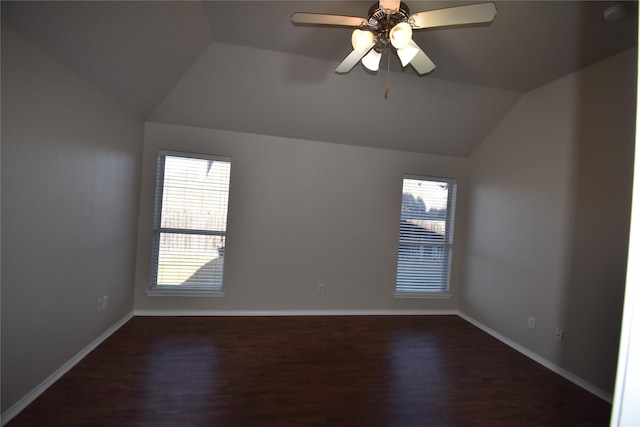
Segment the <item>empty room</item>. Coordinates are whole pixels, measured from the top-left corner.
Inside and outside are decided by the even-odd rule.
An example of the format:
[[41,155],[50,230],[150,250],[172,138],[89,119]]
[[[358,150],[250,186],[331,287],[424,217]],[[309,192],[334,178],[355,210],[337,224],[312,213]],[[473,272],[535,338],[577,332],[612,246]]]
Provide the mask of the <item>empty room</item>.
[[617,408],[624,395],[619,359],[625,335],[627,278],[632,216],[637,79],[638,2],[597,1],[122,1],[1,1],[1,421],[6,426],[586,426],[626,425]]

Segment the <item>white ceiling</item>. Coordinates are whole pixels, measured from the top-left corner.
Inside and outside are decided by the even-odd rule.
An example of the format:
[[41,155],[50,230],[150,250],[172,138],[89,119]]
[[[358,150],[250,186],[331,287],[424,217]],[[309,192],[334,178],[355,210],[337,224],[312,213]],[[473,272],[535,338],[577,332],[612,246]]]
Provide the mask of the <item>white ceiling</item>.
[[[389,99],[384,100],[385,71],[373,77],[358,66],[347,75],[336,75],[332,70],[350,51],[350,30],[343,28],[297,26],[290,23],[290,14],[297,11],[365,16],[371,1],[261,1],[32,2],[2,1],[2,22],[145,119],[281,136],[466,157],[525,92],[629,48],[637,45],[637,2],[624,2],[631,14],[619,22],[605,22],[601,13],[614,2],[598,1],[497,1],[497,19],[489,25],[415,31],[414,39],[435,62],[437,69],[428,76],[418,76],[410,67],[402,71],[396,58],[391,58],[391,89]],[[411,12],[465,4],[470,2],[437,1],[407,1]]]

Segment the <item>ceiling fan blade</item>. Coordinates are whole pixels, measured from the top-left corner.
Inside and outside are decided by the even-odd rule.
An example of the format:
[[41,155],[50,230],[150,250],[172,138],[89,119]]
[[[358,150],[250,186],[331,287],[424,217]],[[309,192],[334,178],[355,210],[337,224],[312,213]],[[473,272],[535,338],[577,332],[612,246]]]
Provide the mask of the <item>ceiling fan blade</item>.
[[414,29],[422,29],[446,26],[470,24],[492,22],[497,12],[495,4],[491,2],[483,3],[419,12],[410,16],[409,21]]
[[353,50],[338,66],[334,71],[341,74],[347,73],[368,53],[375,44],[374,40],[367,48],[360,52]]
[[431,60],[412,39],[408,44],[418,49],[418,51],[414,58],[410,62],[414,69],[420,74],[425,74],[429,73],[434,70],[436,66]]
[[291,17],[292,22],[296,24],[304,24],[327,25],[338,26],[359,27],[367,22],[366,18],[348,16],[323,14],[313,13],[295,12]]

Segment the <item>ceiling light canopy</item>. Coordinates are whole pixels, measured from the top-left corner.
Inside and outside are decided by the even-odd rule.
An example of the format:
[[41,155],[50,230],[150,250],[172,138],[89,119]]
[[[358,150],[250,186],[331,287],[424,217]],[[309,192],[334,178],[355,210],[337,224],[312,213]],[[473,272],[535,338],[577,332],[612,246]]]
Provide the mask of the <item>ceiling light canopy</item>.
[[616,4],[607,8],[603,13],[605,20],[610,21],[616,21],[621,19],[627,16],[629,12],[626,7],[622,4]]
[[399,10],[401,1],[399,0],[380,0],[379,3],[380,9],[381,9],[387,13],[395,13]]

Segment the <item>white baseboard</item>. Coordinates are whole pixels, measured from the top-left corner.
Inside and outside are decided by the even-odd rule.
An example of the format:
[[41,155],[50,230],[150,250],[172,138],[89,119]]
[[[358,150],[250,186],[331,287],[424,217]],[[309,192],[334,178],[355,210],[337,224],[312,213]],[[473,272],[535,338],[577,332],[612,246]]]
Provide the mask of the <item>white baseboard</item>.
[[266,310],[262,311],[240,310],[133,310],[135,316],[206,316],[351,316],[366,315],[370,316],[375,315],[385,316],[406,315],[456,315],[459,313],[455,310]]
[[135,315],[132,311],[117,322],[58,369],[0,416],[2,427],[17,415],[66,373],[78,363],[93,350],[121,327]]
[[464,313],[458,312],[457,314],[462,318],[510,347],[568,380],[609,403],[612,403],[613,395],[591,384],[561,367],[548,360],[519,344],[506,337]]

